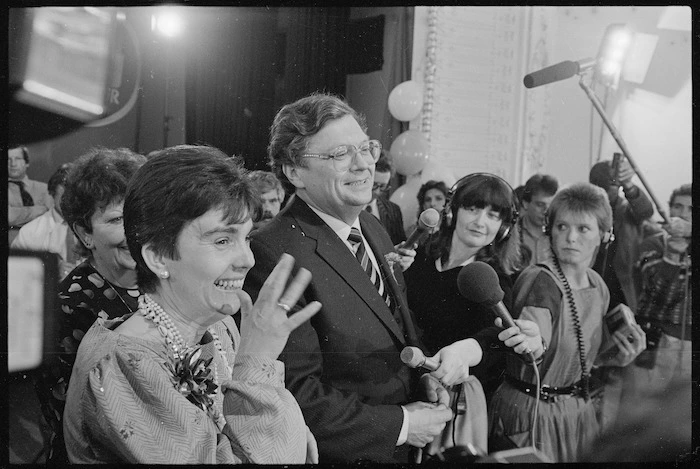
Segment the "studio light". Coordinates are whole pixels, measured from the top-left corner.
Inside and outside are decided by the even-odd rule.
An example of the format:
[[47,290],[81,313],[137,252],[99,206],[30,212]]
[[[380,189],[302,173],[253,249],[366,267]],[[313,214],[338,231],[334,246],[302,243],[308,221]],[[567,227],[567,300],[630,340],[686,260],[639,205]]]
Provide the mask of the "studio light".
[[178,36],[182,31],[184,27],[182,17],[175,7],[162,7],[151,19],[151,29],[157,31],[164,36],[170,38]]
[[595,71],[598,81],[606,86],[616,88],[619,81],[621,71],[627,55],[633,40],[633,33],[625,24],[611,24],[607,28],[600,47],[597,58],[597,65]]

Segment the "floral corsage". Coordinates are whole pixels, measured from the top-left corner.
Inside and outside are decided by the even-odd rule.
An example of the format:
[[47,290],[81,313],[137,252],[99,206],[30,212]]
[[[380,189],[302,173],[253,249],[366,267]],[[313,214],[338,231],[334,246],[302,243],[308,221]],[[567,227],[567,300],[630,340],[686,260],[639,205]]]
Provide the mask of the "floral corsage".
[[224,416],[215,410],[213,397],[219,387],[216,383],[215,372],[210,367],[213,357],[206,360],[201,357],[202,351],[200,345],[188,348],[181,353],[182,358],[175,358],[173,363],[166,363],[172,374],[170,378],[176,389],[191,402],[204,411],[210,416],[221,430],[225,424]]
[[393,277],[396,281],[396,278],[394,270],[394,264],[401,261],[401,256],[396,252],[393,251],[386,254],[385,255],[385,260],[386,260],[388,264]]

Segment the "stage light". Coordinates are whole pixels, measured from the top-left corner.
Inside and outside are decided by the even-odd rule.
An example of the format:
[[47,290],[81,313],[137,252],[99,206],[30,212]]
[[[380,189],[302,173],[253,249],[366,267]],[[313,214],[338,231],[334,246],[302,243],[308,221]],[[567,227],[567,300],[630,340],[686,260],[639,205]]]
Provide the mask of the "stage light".
[[163,6],[157,14],[152,16],[151,26],[152,30],[156,30],[161,34],[167,37],[172,38],[177,36],[183,31],[183,22],[180,14],[176,9]]
[[633,33],[625,24],[611,24],[607,28],[599,49],[597,60],[596,75],[597,81],[609,87],[616,88],[619,81],[621,71],[631,44],[633,39]]

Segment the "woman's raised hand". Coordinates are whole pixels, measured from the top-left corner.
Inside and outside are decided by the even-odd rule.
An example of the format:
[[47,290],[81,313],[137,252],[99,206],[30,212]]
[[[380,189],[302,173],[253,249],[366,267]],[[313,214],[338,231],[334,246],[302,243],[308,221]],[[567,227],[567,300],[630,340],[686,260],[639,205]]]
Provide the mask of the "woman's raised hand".
[[266,280],[259,293],[257,301],[253,305],[249,295],[242,290],[238,290],[241,306],[241,341],[238,354],[266,356],[275,360],[282,351],[291,332],[318,312],[322,305],[316,301],[312,302],[293,314],[288,315],[303,293],[311,279],[311,274],[307,269],[301,268],[285,290],[286,284],[294,264],[294,258],[288,254],[283,254],[278,263]]

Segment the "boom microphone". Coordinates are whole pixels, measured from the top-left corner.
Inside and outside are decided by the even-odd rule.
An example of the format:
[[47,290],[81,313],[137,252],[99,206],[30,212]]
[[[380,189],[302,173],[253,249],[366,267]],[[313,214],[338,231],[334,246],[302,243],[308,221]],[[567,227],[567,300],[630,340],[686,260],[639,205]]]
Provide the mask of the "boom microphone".
[[416,228],[409,236],[404,245],[408,247],[419,241],[424,234],[432,232],[439,223],[440,219],[440,215],[438,211],[432,208],[428,208],[421,213],[418,219]]
[[433,359],[426,357],[422,351],[416,347],[410,346],[403,349],[400,355],[402,361],[409,367],[414,368],[422,367],[430,371],[434,371],[438,369],[440,363]]
[[491,308],[497,316],[501,318],[505,327],[511,327],[515,325],[512,317],[503,303],[504,293],[500,286],[498,275],[490,265],[480,261],[476,261],[462,267],[458,275],[457,282],[458,289],[461,295],[472,302]]
[[523,80],[525,88],[532,88],[567,79],[591,68],[595,65],[595,59],[587,58],[577,61],[564,61],[526,75]]

